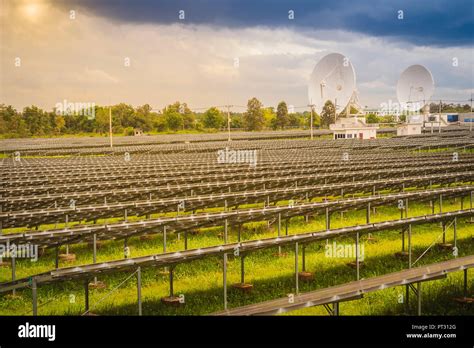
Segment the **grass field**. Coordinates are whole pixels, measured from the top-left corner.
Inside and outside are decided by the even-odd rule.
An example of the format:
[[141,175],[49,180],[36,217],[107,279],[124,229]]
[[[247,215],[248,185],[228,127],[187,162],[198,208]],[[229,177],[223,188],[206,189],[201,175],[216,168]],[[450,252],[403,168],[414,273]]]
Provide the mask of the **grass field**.
[[[185,304],[178,308],[162,305],[160,298],[167,295],[169,287],[168,276],[164,269],[148,268],[142,270],[143,315],[195,315],[211,313],[222,309],[222,260],[215,258],[209,258],[176,266],[174,273],[174,295],[184,295]],[[228,286],[229,308],[285,296],[294,291],[294,248],[283,248],[283,256],[276,256],[277,250],[262,250],[246,256],[246,282],[254,285],[252,292],[247,294]],[[122,272],[98,278],[107,284],[107,289],[90,291],[91,312],[101,315],[137,315],[136,279],[134,275],[114,291],[111,291],[129,277],[131,273]],[[325,256],[325,242],[309,244],[306,250],[306,270],[314,272],[315,278],[311,283],[300,282],[300,292],[309,291],[355,280],[355,270],[345,264],[354,259],[340,258],[329,258]],[[398,230],[379,232],[374,236],[377,240],[368,242],[366,236],[360,237],[365,249],[365,267],[361,269],[361,278],[367,278],[407,268],[407,261],[396,258],[393,254],[401,249],[401,238]],[[72,281],[43,286],[38,289],[39,315],[80,315],[84,310],[84,294],[82,281]],[[437,280],[423,284],[423,313],[436,315],[461,314],[473,314],[473,307],[463,307],[451,299],[462,294],[462,273],[458,272],[443,280]],[[403,286],[369,294],[360,300],[340,304],[341,313],[345,315],[396,315],[404,313],[404,304],[399,303],[399,295],[404,293]],[[0,315],[16,315],[31,314],[31,290],[17,291],[16,296],[6,294],[0,300]],[[414,260],[441,236],[440,224],[414,226],[412,238]],[[36,262],[17,260],[17,279],[50,270],[54,267],[54,251],[50,250]],[[132,258],[162,252],[162,235],[157,235],[148,240],[142,240],[138,237],[129,240]],[[196,235],[188,235],[188,249],[223,244],[223,239],[218,235],[224,228],[216,227],[204,229]],[[461,220],[458,224],[458,240],[459,256],[474,255],[474,225]],[[275,223],[269,227],[266,222],[257,222],[244,225],[243,240],[268,238],[276,235]],[[321,230],[325,228],[324,216],[314,216],[306,223],[303,218],[293,218],[289,225],[289,234]],[[361,224],[365,223],[365,211],[350,211],[343,214],[333,213],[331,228]],[[123,258],[123,241],[108,241],[99,246],[97,262]],[[78,257],[75,263],[61,263],[60,267],[92,263],[91,247],[86,245],[74,245],[69,248]],[[447,260],[454,257],[450,251],[438,250],[435,246],[414,266]],[[396,219],[400,216],[399,210],[395,207],[379,207],[372,216],[372,222]],[[228,264],[228,285],[240,281],[240,258],[231,258]],[[432,213],[428,204],[410,203],[410,217]],[[184,249],[183,238],[173,235],[168,236],[167,251],[175,251]],[[322,306],[287,313],[291,315],[323,315],[327,314]],[[460,199],[444,201],[443,212],[460,209]],[[0,270],[0,281],[10,281],[11,269],[3,266]],[[336,243],[351,244],[354,239],[338,238]],[[230,241],[237,241],[237,231],[231,230]],[[453,241],[452,229],[447,232],[447,241]],[[469,279],[471,294],[474,289],[471,272]]]

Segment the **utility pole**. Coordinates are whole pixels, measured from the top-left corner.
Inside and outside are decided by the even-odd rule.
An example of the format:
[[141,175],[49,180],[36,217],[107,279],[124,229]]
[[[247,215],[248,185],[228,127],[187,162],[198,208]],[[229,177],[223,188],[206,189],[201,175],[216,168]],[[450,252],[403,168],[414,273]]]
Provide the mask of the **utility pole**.
[[442,106],[442,102],[440,99],[439,110],[439,121],[438,119],[439,123],[438,121],[439,129],[439,133],[441,133],[441,116]]
[[227,119],[228,135],[228,140],[230,143],[231,139],[231,135],[230,126],[231,122],[230,117],[230,107],[232,107],[232,105],[226,105],[227,109]]
[[309,105],[308,105],[311,109],[310,127],[310,132],[311,140],[313,140],[313,109],[315,105],[313,103],[312,105],[312,101],[311,99],[311,104]]
[[335,107],[335,122],[336,124],[337,116],[337,110],[336,112],[337,106],[337,98],[335,98],[334,109]]
[[474,122],[472,121],[474,121],[472,116],[473,110],[472,101],[473,103],[473,97],[471,92],[470,104],[470,108],[471,114],[469,118],[470,120],[470,131],[472,131],[472,126]]
[[112,121],[111,106],[109,106],[109,129],[110,143],[110,147],[113,148],[113,144],[112,129]]

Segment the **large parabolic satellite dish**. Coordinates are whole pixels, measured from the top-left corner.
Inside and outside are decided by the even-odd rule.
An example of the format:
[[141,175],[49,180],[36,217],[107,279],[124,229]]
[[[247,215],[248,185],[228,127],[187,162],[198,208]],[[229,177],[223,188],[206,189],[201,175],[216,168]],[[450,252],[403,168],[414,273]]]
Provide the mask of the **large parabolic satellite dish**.
[[402,72],[397,84],[397,97],[402,110],[417,111],[421,109],[424,105],[428,103],[434,91],[434,80],[430,71],[422,65],[412,65]]
[[320,114],[326,101],[330,100],[333,103],[337,102],[338,109],[346,107],[350,100],[355,89],[356,79],[354,69],[348,58],[338,53],[332,53],[323,57],[316,65],[311,75],[308,88],[308,93],[310,104],[315,104],[315,111]]

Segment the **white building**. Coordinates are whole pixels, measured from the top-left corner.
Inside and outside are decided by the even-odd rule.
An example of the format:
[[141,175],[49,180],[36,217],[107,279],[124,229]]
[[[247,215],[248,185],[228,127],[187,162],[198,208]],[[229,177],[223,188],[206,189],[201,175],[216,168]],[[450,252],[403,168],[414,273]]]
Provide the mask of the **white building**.
[[337,119],[335,124],[330,124],[330,130],[332,130],[334,135],[334,139],[375,139],[377,130],[379,128],[378,124],[366,124],[364,116],[352,116],[350,117],[341,117]]
[[422,133],[423,123],[423,115],[408,115],[407,118],[407,123],[398,126],[397,129],[397,136],[404,136],[421,134]]
[[422,133],[422,125],[421,123],[417,124],[411,123],[406,123],[408,124],[404,124],[397,127],[397,136],[417,135]]

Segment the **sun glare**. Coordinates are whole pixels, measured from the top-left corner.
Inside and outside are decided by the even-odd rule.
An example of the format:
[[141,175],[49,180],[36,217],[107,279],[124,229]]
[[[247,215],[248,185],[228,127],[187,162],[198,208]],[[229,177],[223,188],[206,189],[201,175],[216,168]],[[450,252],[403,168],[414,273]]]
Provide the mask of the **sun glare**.
[[27,3],[21,6],[21,11],[25,17],[31,20],[37,20],[41,14],[42,10],[42,8],[41,10],[42,4],[37,2],[33,2],[31,3]]

